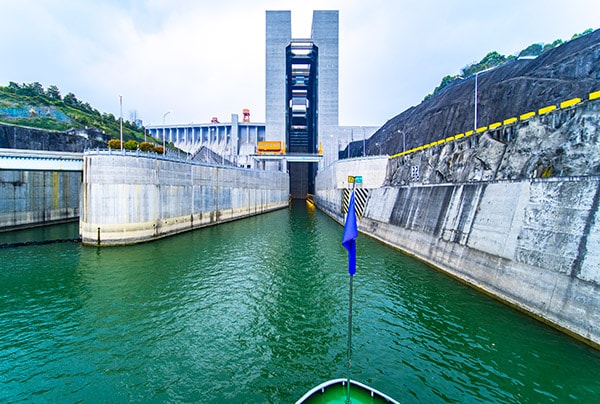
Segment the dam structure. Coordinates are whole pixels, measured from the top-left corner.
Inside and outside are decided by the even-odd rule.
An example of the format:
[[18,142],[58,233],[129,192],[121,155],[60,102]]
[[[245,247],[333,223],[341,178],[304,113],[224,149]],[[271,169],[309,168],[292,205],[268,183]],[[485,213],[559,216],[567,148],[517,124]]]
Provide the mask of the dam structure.
[[[291,11],[266,11],[266,138],[285,142],[290,153],[301,153],[318,154],[320,148],[330,149],[334,135],[337,146],[339,65],[339,11],[313,11],[311,38],[292,38]],[[288,163],[292,198],[302,198],[309,194],[314,194],[314,179],[319,166],[317,162]]]
[[[163,139],[193,156],[203,148],[207,148],[220,155],[232,164],[240,167],[287,171],[290,176],[290,196],[295,199],[304,199],[315,192],[314,182],[317,172],[338,160],[340,151],[353,141],[368,139],[379,127],[375,126],[339,126],[339,12],[335,10],[315,10],[313,14],[310,38],[295,38],[292,34],[291,11],[266,11],[265,76],[265,123],[251,122],[249,109],[242,111],[243,118],[240,123],[238,114],[232,114],[230,122],[221,123],[217,117],[213,117],[210,123],[197,124],[155,125],[148,126],[148,132],[157,139]],[[260,150],[261,142],[278,142],[280,149],[265,152]]]
[[[291,36],[291,11],[266,11],[266,123],[251,121],[249,109],[243,109],[241,121],[238,114],[232,114],[230,122],[220,122],[216,116],[206,123],[165,125],[167,113],[163,116],[163,125],[147,126],[147,132],[153,137],[177,148],[177,152],[167,151],[168,159],[157,156],[110,151],[81,153],[88,150],[106,147],[106,136],[99,133],[53,133],[10,126],[5,130],[0,125],[0,146],[7,148],[39,149],[75,152],[77,162],[68,167],[57,164],[47,164],[48,159],[38,156],[16,166],[17,153],[8,152],[3,158],[8,165],[0,168],[0,183],[5,190],[0,201],[0,231],[80,219],[85,243],[108,244],[129,243],[161,237],[231,217],[280,206],[291,198],[305,199],[314,193],[314,179],[318,171],[338,160],[340,150],[353,141],[368,139],[379,127],[373,126],[339,126],[338,119],[338,35],[338,11],[314,11],[311,37],[296,39]],[[278,178],[282,173],[290,179],[284,188],[277,180],[273,181],[277,190],[285,193],[285,197],[251,196],[246,199],[221,199],[208,210],[197,210],[198,205],[208,206],[216,200],[211,193],[223,194],[253,193],[269,182],[268,177]],[[209,167],[204,174],[225,178],[224,173],[236,173],[229,179],[239,185],[229,187],[215,182],[213,192],[202,186],[201,194],[197,194],[198,167],[204,163]],[[174,184],[162,182],[173,167],[181,169],[183,178],[193,178],[186,185],[176,181],[186,192],[168,197],[150,197],[153,191],[166,192]],[[188,210],[177,208],[170,212],[169,204],[192,205],[176,199],[182,196],[195,198],[194,207]],[[129,205],[141,206],[149,203],[154,216],[146,214],[134,215]],[[137,235],[120,238],[116,229],[120,220]],[[258,188],[255,179],[240,169],[263,171]],[[110,168],[104,167],[105,161],[115,161],[113,185],[109,184]],[[125,197],[117,193],[116,188],[128,194],[131,186],[137,190]],[[147,170],[146,177],[138,172],[143,164]],[[144,222],[144,230],[137,229],[138,219]],[[136,158],[140,159],[140,166],[130,163]],[[201,195],[210,199],[205,203],[200,201]],[[111,212],[103,216],[103,206]],[[169,221],[176,216],[177,225]],[[181,225],[187,219],[189,226]],[[95,202],[96,197],[105,204]]]

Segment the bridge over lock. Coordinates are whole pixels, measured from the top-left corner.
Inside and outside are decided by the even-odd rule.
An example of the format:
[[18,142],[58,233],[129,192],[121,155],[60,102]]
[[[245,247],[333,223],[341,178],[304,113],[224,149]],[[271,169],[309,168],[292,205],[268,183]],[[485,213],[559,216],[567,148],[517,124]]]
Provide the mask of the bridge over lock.
[[33,150],[13,149],[0,149],[0,170],[42,171],[66,171],[79,172],[83,170],[83,153],[62,152]]

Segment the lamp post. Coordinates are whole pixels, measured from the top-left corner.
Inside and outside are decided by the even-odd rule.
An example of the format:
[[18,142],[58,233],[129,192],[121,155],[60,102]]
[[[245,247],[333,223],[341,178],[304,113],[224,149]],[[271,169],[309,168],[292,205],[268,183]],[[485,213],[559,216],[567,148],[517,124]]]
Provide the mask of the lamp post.
[[362,152],[363,156],[364,158],[366,154],[365,145],[365,131],[364,127],[361,127],[363,134],[363,149],[362,147],[363,154]]
[[501,65],[497,65],[483,70],[475,73],[474,92],[474,127],[473,129],[475,132],[478,126],[478,75],[487,72],[496,68]]
[[349,143],[348,141],[347,152],[347,157],[349,160],[350,156],[350,148],[353,141],[353,129],[351,129],[351,135]]
[[123,127],[122,108],[122,95],[119,95],[120,103],[120,146],[121,152],[123,149]]
[[478,101],[478,77],[479,73],[478,71],[475,75],[474,94],[474,126],[473,130],[477,130],[477,123],[478,109],[477,105]]
[[172,112],[170,109],[169,111],[165,112],[163,116],[163,155],[167,154],[166,153],[165,134],[165,129],[166,123],[165,125],[166,117],[166,116]]
[[403,152],[407,151],[406,150],[406,135],[404,131],[402,130],[397,130],[397,132],[402,134],[403,136]]

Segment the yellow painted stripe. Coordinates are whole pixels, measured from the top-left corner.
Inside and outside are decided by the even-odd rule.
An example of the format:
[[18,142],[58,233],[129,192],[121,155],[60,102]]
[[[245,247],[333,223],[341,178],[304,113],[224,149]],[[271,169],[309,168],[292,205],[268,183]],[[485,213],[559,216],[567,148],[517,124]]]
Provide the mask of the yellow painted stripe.
[[[395,154],[389,157],[390,159],[406,155],[437,145],[439,145],[473,135],[475,133],[482,133],[489,129],[495,129],[503,125],[511,125],[519,120],[523,121],[536,116],[536,112],[532,111],[520,115],[519,118],[513,117],[506,119],[501,122],[496,122],[489,125],[480,127],[475,130],[471,130],[442,139]],[[561,109],[570,107],[579,104],[583,100],[580,98],[573,98],[562,102],[558,105]],[[557,109],[557,105],[549,105],[538,110],[537,115],[543,115],[551,112]],[[590,92],[588,96],[589,100],[600,99],[600,91],[593,92]]]
[[530,112],[520,115],[520,119],[521,121],[526,120],[536,115],[537,114],[533,111],[531,112]]
[[561,109],[570,107],[579,103],[582,101],[581,98],[572,98],[574,99],[567,100],[560,103],[560,107]]
[[543,115],[548,113],[556,109],[556,105],[550,105],[539,109],[538,111],[538,115]]
[[594,91],[596,92],[591,92],[589,95],[589,100],[592,100],[600,98],[600,91]]

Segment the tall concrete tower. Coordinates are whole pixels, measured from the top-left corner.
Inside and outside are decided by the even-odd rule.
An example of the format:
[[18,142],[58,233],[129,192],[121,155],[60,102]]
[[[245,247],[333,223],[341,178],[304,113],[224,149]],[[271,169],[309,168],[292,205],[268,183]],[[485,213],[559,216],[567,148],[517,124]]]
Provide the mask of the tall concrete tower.
[[[285,142],[288,153],[317,154],[321,143],[328,159],[337,159],[339,115],[338,87],[339,75],[338,49],[339,37],[339,11],[313,11],[311,38],[293,39],[291,35],[291,11],[266,11],[266,140],[279,140]],[[292,198],[304,198],[307,194],[314,193],[314,181],[318,167],[317,162],[288,162]]]
[[339,11],[314,11],[313,16],[311,37],[318,50],[318,138],[326,152],[334,146],[337,153],[337,137],[339,121]]
[[291,11],[266,11],[266,98],[265,96],[266,107],[265,115],[266,121],[266,140],[273,140],[286,141],[286,123],[286,48],[291,42]]

